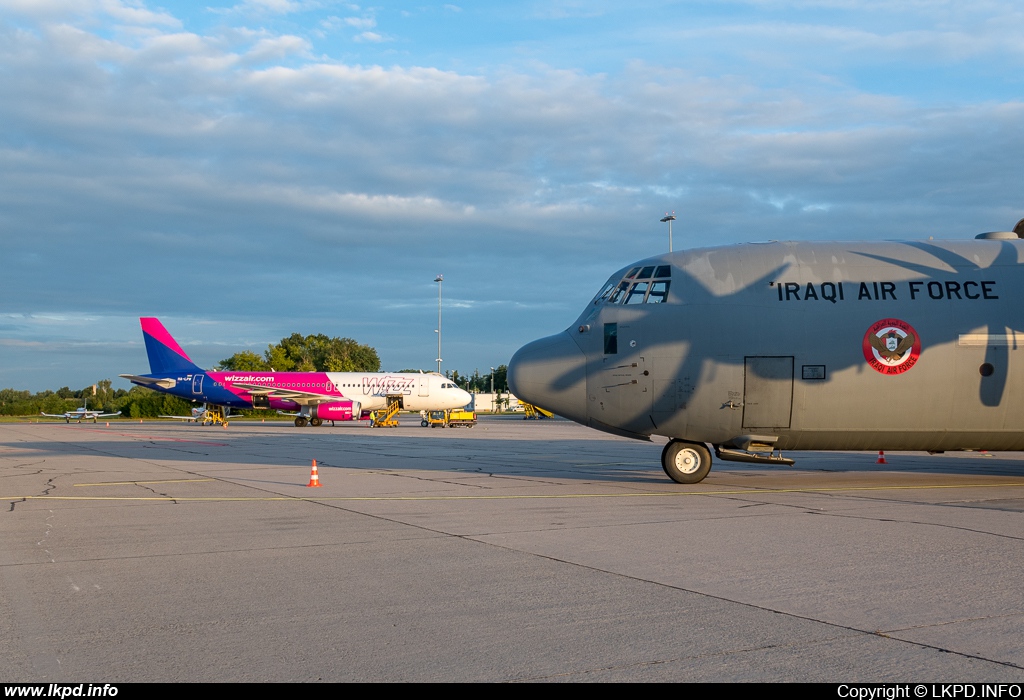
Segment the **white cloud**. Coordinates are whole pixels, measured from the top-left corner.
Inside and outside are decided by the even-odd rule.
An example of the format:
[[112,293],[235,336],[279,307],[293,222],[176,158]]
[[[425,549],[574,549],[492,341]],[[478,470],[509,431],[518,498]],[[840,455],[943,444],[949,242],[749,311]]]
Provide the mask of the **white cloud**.
[[259,14],[263,13],[280,14],[286,14],[296,12],[304,8],[305,3],[292,0],[247,0],[232,7],[233,11],[244,14]]
[[343,19],[344,25],[360,29],[370,29],[376,26],[376,20],[372,17],[348,17]]
[[181,21],[166,12],[148,10],[143,2],[132,0],[0,0],[0,9],[17,16],[29,17],[38,21],[68,20],[74,18],[97,18],[108,17],[116,22],[138,25],[151,25],[173,27],[181,27]]
[[260,39],[256,44],[245,53],[244,58],[250,62],[262,62],[283,59],[290,56],[310,56],[311,43],[302,37],[285,35],[271,38]]
[[380,33],[367,31],[359,34],[355,37],[355,41],[378,43],[388,41],[389,39]]

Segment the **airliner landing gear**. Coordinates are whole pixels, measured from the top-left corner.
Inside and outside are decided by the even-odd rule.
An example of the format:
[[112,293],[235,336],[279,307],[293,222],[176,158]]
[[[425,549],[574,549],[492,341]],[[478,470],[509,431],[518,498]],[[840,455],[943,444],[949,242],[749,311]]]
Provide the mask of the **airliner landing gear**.
[[665,472],[672,480],[682,484],[693,484],[702,481],[708,474],[712,465],[712,459],[709,450],[702,444],[682,441],[673,439],[665,447],[662,454],[662,465]]
[[321,418],[317,417],[318,418],[312,418],[310,421],[310,425],[313,427],[319,427],[321,426],[323,421]]
[[294,423],[296,427],[304,427],[307,423],[307,419],[303,416],[299,416],[295,418]]

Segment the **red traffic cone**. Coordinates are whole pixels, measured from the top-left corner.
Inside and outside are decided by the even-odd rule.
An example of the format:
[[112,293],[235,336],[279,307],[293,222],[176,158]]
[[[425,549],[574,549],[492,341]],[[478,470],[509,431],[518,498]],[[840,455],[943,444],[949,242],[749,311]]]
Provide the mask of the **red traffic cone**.
[[876,464],[887,464],[887,463],[884,456],[884,451],[880,450],[878,454],[879,454]]
[[311,474],[310,481],[307,487],[321,487],[319,480],[317,466],[315,458],[312,462]]

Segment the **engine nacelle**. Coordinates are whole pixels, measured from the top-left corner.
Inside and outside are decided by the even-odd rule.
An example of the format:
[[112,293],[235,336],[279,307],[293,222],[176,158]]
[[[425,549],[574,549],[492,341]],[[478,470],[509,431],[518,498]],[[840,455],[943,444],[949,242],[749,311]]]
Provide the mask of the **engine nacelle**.
[[310,407],[310,418],[320,418],[321,420],[342,421],[349,421],[360,415],[361,412],[360,403],[349,400],[342,400],[338,401],[325,403]]

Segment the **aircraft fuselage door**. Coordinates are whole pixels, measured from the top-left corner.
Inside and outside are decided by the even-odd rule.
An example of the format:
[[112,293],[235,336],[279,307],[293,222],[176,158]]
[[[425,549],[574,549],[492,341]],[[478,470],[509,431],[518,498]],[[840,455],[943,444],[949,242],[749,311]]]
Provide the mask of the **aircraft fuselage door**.
[[791,423],[793,396],[794,366],[794,356],[768,357],[753,357],[747,356],[744,363],[743,428],[789,428]]
[[418,396],[425,397],[429,396],[429,377],[425,375],[418,379],[419,392]]
[[600,331],[603,335],[603,353],[588,354],[587,365],[587,379],[588,395],[594,398],[587,403],[590,417],[601,422],[638,432],[649,431],[652,426],[650,416],[652,400],[651,383],[640,319],[636,318],[625,320],[621,318],[616,322],[603,324]]
[[201,374],[198,374],[193,377],[192,392],[193,394],[198,395],[202,394],[202,389],[203,379],[205,375]]

